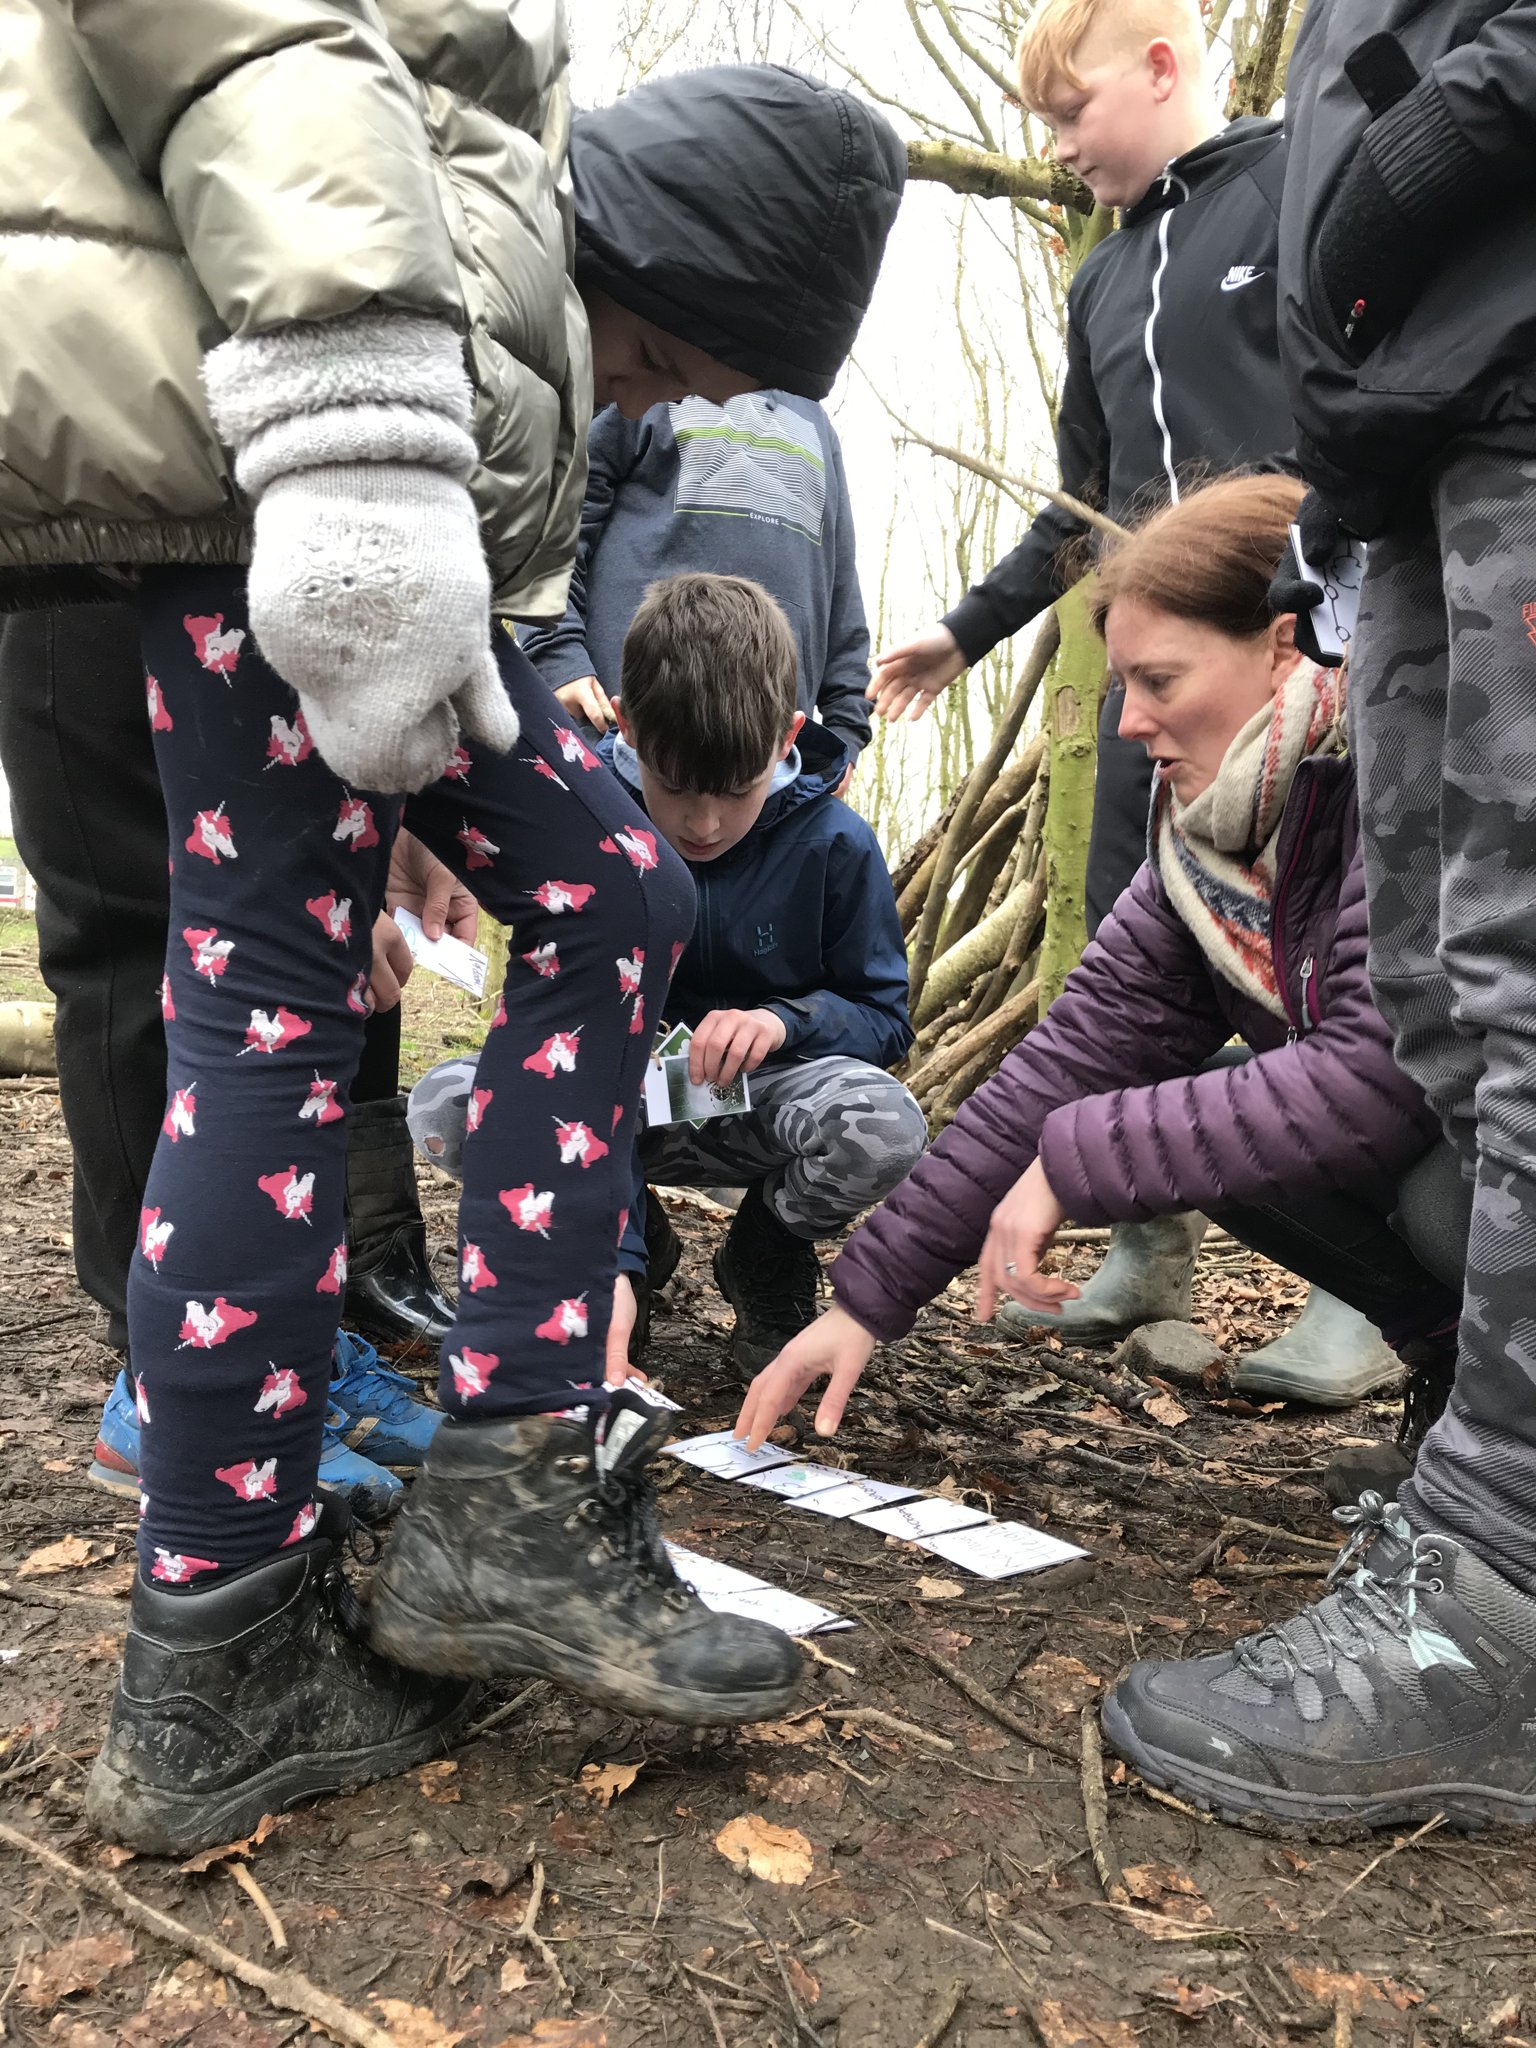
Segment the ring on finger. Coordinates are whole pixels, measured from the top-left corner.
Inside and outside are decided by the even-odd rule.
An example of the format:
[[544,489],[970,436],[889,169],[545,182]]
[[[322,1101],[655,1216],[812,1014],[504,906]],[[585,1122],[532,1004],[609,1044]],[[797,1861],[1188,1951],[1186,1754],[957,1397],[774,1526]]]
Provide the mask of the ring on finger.
[[1016,1262],[1010,1260],[1004,1262],[1003,1270],[1005,1274],[1011,1277],[1016,1276],[1017,1270]]

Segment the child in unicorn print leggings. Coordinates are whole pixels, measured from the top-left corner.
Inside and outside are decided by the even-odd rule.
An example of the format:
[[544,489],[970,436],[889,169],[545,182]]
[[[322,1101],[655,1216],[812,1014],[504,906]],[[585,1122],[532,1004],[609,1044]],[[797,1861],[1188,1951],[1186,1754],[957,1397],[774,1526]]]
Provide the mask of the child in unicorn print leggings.
[[343,1206],[347,1090],[359,1057],[373,920],[382,902],[392,842],[403,820],[513,932],[506,990],[484,1050],[460,1214],[464,1282],[457,1321],[442,1350],[441,1402],[451,1417],[502,1418],[570,1408],[576,1387],[601,1384],[643,1066],[675,953],[691,929],[693,890],[685,867],[567,725],[565,715],[508,636],[496,656],[523,733],[510,756],[463,746],[440,781],[406,800],[345,787],[311,745],[292,692],[261,659],[248,632],[240,571],[184,567],[147,576],[140,604],[148,706],[172,836],[171,935],[163,993],[168,1049],[168,1110],[147,1191],[130,1298],[133,1366],[143,1427],[141,1559],[159,1583],[202,1586],[306,1538],[317,1521],[314,1481],[345,1262]]

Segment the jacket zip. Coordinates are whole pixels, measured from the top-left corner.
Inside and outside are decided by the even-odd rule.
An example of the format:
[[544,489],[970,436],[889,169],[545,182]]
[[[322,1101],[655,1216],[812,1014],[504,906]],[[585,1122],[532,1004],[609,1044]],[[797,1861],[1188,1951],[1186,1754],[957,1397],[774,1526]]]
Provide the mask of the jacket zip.
[[[1155,347],[1155,324],[1161,309],[1161,286],[1169,261],[1169,236],[1173,210],[1171,206],[1164,209],[1158,227],[1158,263],[1152,280],[1151,305],[1144,331],[1144,349],[1152,379],[1152,406],[1161,438],[1163,464],[1173,503],[1179,503],[1180,493],[1172,453],[1171,434],[1165,414],[1162,374]],[[1175,177],[1170,165],[1163,173],[1164,197],[1177,183],[1184,198],[1188,199],[1189,189],[1184,180]]]
[[[1307,803],[1285,870],[1279,881],[1273,901],[1271,914],[1272,948],[1277,988],[1288,1027],[1287,1044],[1294,1043],[1305,1028],[1305,1009],[1300,1026],[1292,1012],[1288,993],[1282,937],[1282,917],[1284,900],[1306,839],[1318,794],[1317,779],[1309,777]],[[1305,1005],[1313,958],[1308,956],[1302,967],[1303,999]]]

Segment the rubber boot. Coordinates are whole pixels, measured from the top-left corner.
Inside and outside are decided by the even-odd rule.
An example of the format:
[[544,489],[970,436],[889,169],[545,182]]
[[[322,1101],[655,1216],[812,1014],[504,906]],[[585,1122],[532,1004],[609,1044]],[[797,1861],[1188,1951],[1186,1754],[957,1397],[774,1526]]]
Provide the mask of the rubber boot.
[[637,1392],[623,1391],[596,1417],[583,1410],[482,1422],[445,1421],[379,1568],[371,1609],[373,1643],[384,1654],[424,1670],[488,1676],[539,1676],[622,1712],[702,1725],[748,1722],[781,1714],[797,1696],[804,1662],[791,1639],[766,1623],[713,1612],[678,1578],[659,1532],[650,1464],[670,1433],[675,1416]]
[[148,1854],[180,1854],[250,1834],[265,1813],[281,1813],[300,1800],[345,1790],[444,1754],[471,1704],[474,1688],[459,1679],[434,1679],[384,1660],[367,1646],[361,1606],[342,1573],[341,1554],[350,1519],[343,1504],[326,1499],[313,1537],[201,1591],[173,1592],[139,1576],[134,1585],[123,1664],[104,1743],[87,1783],[84,1814],[95,1831]]
[[736,1317],[730,1356],[744,1379],[749,1380],[770,1363],[793,1337],[815,1320],[820,1267],[813,1243],[790,1232],[764,1198],[762,1182],[748,1187],[712,1263],[718,1289],[735,1310]]
[[348,1277],[343,1320],[379,1343],[389,1345],[413,1342],[436,1349],[452,1325],[455,1310],[433,1276],[426,1254],[426,1233],[416,1185],[412,1143],[406,1120],[407,1099],[403,1095],[359,1104],[349,1112],[347,1166]]
[[1402,1414],[1395,1443],[1344,1446],[1326,1464],[1322,1478],[1324,1493],[1333,1506],[1345,1505],[1371,1490],[1391,1501],[1404,1480],[1412,1474],[1420,1445],[1446,1407],[1455,1377],[1458,1341],[1455,1329],[1404,1343],[1398,1353],[1400,1367],[1406,1371]]
[[1207,1218],[1193,1211],[1113,1226],[1106,1256],[1077,1299],[1063,1302],[1059,1315],[1036,1314],[1013,1302],[1005,1303],[997,1315],[998,1326],[1015,1337],[1043,1328],[1057,1332],[1070,1343],[1082,1345],[1115,1340],[1146,1323],[1163,1320],[1188,1321],[1193,1305],[1192,1283],[1199,1247],[1208,1227]]
[[1234,1391],[1247,1397],[1298,1401],[1325,1408],[1344,1408],[1401,1379],[1404,1364],[1365,1316],[1314,1285],[1297,1321],[1289,1330],[1257,1351],[1242,1355],[1230,1381]]

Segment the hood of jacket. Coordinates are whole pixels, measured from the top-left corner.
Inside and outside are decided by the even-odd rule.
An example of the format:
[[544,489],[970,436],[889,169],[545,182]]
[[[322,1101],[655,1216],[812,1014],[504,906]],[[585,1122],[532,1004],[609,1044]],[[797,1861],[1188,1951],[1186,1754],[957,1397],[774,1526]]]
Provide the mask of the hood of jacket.
[[[752,826],[739,842],[713,861],[688,864],[696,879],[705,868],[713,875],[753,860],[763,841],[791,819],[834,795],[846,772],[849,760],[848,750],[840,738],[814,721],[806,720],[797,738],[798,772],[789,779],[776,782]],[[616,734],[610,731],[594,748],[600,759],[623,780],[643,806],[643,796],[631,749],[620,748]]]
[[569,275],[568,56],[563,7],[540,0],[388,0],[342,7],[329,0],[114,0],[112,7],[63,7],[54,0],[0,0],[0,167],[7,196],[0,228],[0,579],[8,602],[29,602],[29,576],[81,564],[241,561],[248,547],[248,514],[209,418],[199,378],[202,356],[222,338],[384,307],[444,319],[464,333],[480,462],[471,480],[499,612],[511,616],[559,616],[578,530],[592,389],[585,317]]
[[907,176],[905,148],[885,117],[848,92],[779,66],[729,64],[647,82],[601,113],[577,115],[570,143],[579,275],[645,319],[762,382],[813,400],[825,399],[859,331]]

